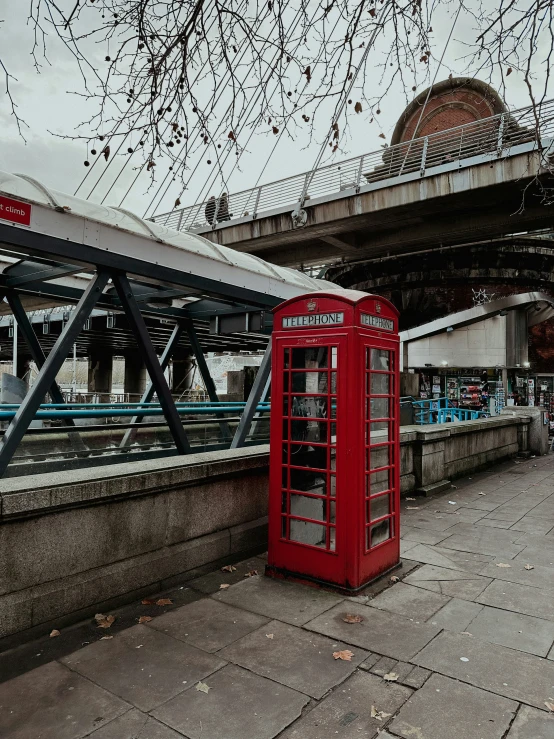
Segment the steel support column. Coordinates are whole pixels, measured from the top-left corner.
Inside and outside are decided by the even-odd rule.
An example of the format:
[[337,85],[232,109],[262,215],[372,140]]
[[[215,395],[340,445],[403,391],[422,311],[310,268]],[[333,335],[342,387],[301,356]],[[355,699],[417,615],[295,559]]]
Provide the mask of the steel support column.
[[268,344],[258,372],[233,439],[230,448],[238,448],[243,446],[262,395],[267,388],[271,372],[271,339]]
[[76,340],[85,322],[94,306],[99,299],[108,281],[109,277],[108,273],[100,272],[90,283],[85,290],[76,308],[65,327],[45,361],[35,382],[21,404],[4,435],[0,447],[0,477],[4,473],[16,450],[35,415],[44,397],[49,391],[63,363]]
[[[160,359],[160,367],[163,374],[166,370],[174,350],[178,344],[183,332],[183,328],[180,324],[176,324]],[[134,439],[138,430],[131,428],[126,431],[120,445],[121,450],[130,444]],[[150,381],[141,398],[140,403],[147,403],[151,401],[155,392],[154,384]],[[131,419],[131,423],[141,423],[144,417],[138,414]]]
[[[210,401],[215,402],[219,402],[219,398],[215,386],[205,359],[204,354],[192,322],[187,325],[187,334],[203,381]],[[228,423],[223,420],[220,421],[220,428],[222,437],[227,440],[231,440],[231,434]],[[223,414],[216,414],[218,419],[224,418]]]
[[[20,298],[16,293],[7,292],[6,297],[13,314],[15,323],[18,325],[30,350],[32,358],[40,372],[46,360],[46,357],[21,302]],[[52,399],[53,403],[60,404],[65,402],[60,387],[55,379],[48,391]],[[73,419],[67,419],[63,422],[71,426],[75,425]]]
[[127,276],[123,274],[115,274],[112,279],[118,296],[138,345],[155,391],[158,397],[163,412],[179,453],[184,454],[190,453],[190,446],[187,437],[150,337],[144,320],[130,286]]

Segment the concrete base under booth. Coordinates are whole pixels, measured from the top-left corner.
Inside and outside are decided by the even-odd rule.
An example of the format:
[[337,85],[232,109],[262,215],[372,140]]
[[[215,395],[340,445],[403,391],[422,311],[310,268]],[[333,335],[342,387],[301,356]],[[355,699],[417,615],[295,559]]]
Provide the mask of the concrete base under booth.
[[380,573],[377,576],[366,581],[357,587],[350,587],[323,580],[303,574],[293,572],[267,564],[265,568],[265,575],[275,579],[286,580],[346,595],[356,595],[373,583],[387,576],[402,566],[402,561],[400,558],[395,565]]
[[[267,548],[267,534],[269,445],[262,446],[46,474],[0,479],[0,638],[25,631],[30,637],[70,623],[193,578],[200,568],[238,560]],[[528,445],[529,426],[540,421],[520,414],[446,425],[403,427],[401,431],[401,493],[405,495],[484,468],[491,464],[524,452],[541,453]]]

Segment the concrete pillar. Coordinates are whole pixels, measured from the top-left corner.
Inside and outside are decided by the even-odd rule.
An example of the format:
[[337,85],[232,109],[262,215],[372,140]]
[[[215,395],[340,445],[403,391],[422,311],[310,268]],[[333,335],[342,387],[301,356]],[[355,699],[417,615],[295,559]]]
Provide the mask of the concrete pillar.
[[190,388],[192,383],[193,367],[193,359],[191,354],[182,354],[173,358],[172,365],[172,394],[180,395]]
[[104,351],[92,351],[89,357],[88,376],[88,392],[93,393],[99,393],[99,402],[109,402],[109,397],[112,387],[112,369],[113,359],[112,355]]
[[30,374],[30,370],[32,361],[31,357],[22,355],[19,351],[18,353],[17,360],[17,367],[14,373],[17,377],[23,380],[29,386]]
[[527,313],[523,310],[513,310],[508,312],[506,319],[506,365],[513,367],[519,366],[524,367],[528,360],[528,330]]
[[538,407],[516,406],[512,406],[502,410],[501,416],[511,416],[526,417],[530,419],[527,436],[528,450],[532,455],[543,455],[548,453],[549,446],[548,441],[548,424],[546,420],[546,411]]
[[124,381],[124,393],[139,397],[130,397],[131,402],[140,400],[140,397],[145,391],[148,378],[147,371],[141,356],[139,352],[130,352],[125,354]]

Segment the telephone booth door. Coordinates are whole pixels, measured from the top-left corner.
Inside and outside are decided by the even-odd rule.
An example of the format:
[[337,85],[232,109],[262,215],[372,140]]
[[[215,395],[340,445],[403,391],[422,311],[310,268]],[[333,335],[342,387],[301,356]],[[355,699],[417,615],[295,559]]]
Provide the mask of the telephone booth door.
[[[347,337],[319,335],[312,343],[297,345],[297,337],[278,339],[274,348],[273,364],[283,370],[272,376],[272,402],[281,397],[281,413],[272,414],[272,442],[280,451],[280,455],[275,454],[271,470],[273,490],[280,489],[280,495],[270,499],[270,515],[271,537],[289,545],[281,548],[280,566],[292,572],[299,572],[299,560],[302,572],[309,571],[311,577],[327,581],[341,582],[341,563],[337,553],[340,548],[341,533],[337,528],[337,497],[340,487],[336,477],[342,461],[337,458],[337,437],[340,433],[343,420],[340,413],[341,384]],[[322,552],[329,556],[321,557]]]
[[360,332],[359,339],[360,346],[359,357],[364,397],[363,404],[363,510],[360,516],[364,530],[360,540],[361,547],[359,577],[362,582],[369,581],[392,568],[399,562],[400,539],[399,534],[400,478],[398,343],[377,338]]

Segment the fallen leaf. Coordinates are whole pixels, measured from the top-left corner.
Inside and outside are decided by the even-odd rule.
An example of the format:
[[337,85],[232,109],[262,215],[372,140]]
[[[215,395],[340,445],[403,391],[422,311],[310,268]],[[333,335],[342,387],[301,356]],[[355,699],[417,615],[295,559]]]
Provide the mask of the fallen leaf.
[[159,606],[164,606],[173,604],[173,600],[166,598],[161,598],[156,601],[156,605]]
[[479,492],[478,495],[480,496],[484,496],[487,494],[483,492]]
[[392,672],[388,672],[390,673],[385,674],[383,678],[384,680],[389,681],[397,681],[399,677],[398,673]]
[[512,68],[508,68],[506,74],[506,76],[509,76],[512,72]]
[[256,576],[258,575],[258,571],[254,569],[248,572],[243,576],[246,577],[251,577]]
[[362,616],[356,614],[352,614],[348,613],[343,617],[343,621],[347,623],[353,624],[354,623],[360,623],[364,620]]
[[152,619],[152,618],[153,617],[144,615],[139,618],[138,621],[139,624],[146,623],[150,622]]
[[266,637],[269,639],[274,639],[274,634],[266,634]]
[[387,137],[382,133],[380,133],[379,136],[380,138],[384,139]]
[[393,714],[382,711],[378,711],[372,704],[371,711],[371,717],[376,719],[380,721],[389,717]]
[[335,660],[339,659],[345,661],[351,661],[351,660],[354,655],[354,653],[349,650],[343,650],[341,651],[333,652],[333,656]]
[[141,602],[142,605],[153,605],[155,604],[155,600],[146,598],[147,599],[143,599]]
[[52,638],[60,636],[60,631],[56,629],[54,629],[49,633],[50,638]]
[[510,568],[511,566],[510,564],[504,563],[496,563],[496,566],[500,568]]
[[465,631],[460,633],[463,635],[466,635],[471,636],[473,635],[469,632]]
[[529,564],[526,564],[524,568],[527,570],[531,570],[534,569],[534,566]]
[[230,573],[236,571],[237,568],[235,566],[231,565],[227,565],[221,568],[222,573],[223,572],[228,572]]
[[407,506],[407,510],[419,510],[419,507],[409,506]]
[[390,582],[395,583],[400,581],[400,578],[397,576],[391,576],[390,578]]
[[199,681],[195,687],[196,691],[202,692],[207,694],[211,688],[205,683]]
[[449,504],[454,505],[455,505],[458,503],[454,501],[449,501]]
[[230,587],[230,586],[231,585],[223,583],[225,584],[220,584],[219,589],[226,589]]
[[545,700],[545,705],[548,709],[550,712],[554,712],[554,703],[546,701]]
[[360,102],[356,102],[355,106],[354,107],[355,112],[358,113],[362,112],[362,106]]
[[94,616],[97,626],[101,628],[110,628],[116,619],[115,616],[111,615],[106,616],[103,614],[99,613]]
[[100,640],[110,640],[114,638],[113,635],[105,635],[100,638]]

